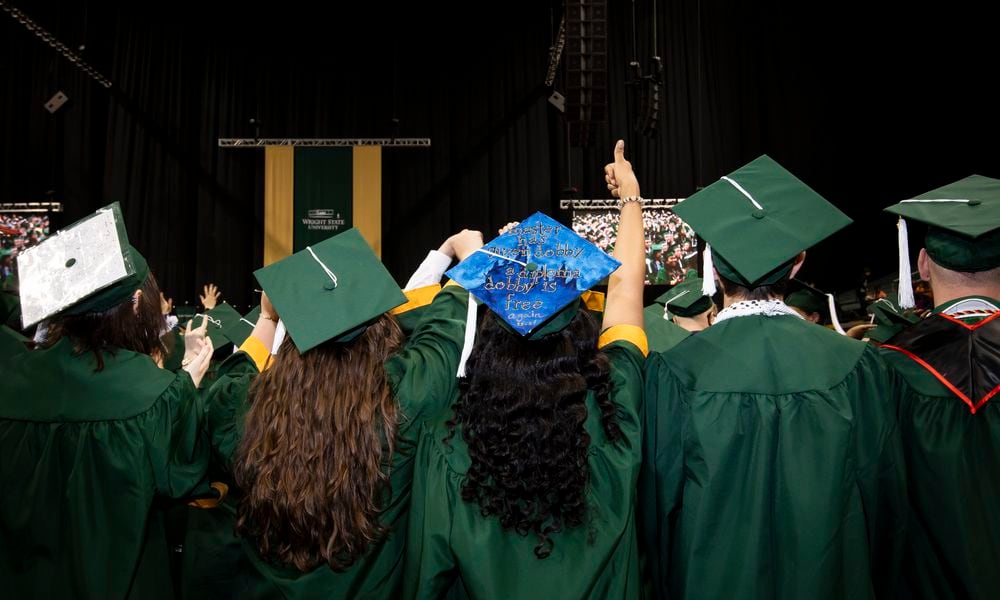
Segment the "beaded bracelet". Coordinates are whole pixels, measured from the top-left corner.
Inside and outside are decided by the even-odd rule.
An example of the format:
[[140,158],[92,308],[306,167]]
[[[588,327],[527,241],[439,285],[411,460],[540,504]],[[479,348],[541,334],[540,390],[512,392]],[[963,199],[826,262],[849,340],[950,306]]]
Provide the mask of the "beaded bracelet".
[[625,204],[633,202],[638,202],[641,206],[642,200],[641,196],[635,195],[637,196],[630,196],[624,197],[619,199],[618,208],[621,209]]

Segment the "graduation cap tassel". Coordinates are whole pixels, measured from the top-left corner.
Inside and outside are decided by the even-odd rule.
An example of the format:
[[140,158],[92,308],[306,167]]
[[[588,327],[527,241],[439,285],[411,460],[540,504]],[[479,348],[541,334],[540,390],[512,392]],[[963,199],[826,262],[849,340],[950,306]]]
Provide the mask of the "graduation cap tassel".
[[715,295],[716,291],[715,271],[710,244],[706,244],[703,254],[703,285],[702,289],[703,295],[711,297]]
[[480,301],[470,294],[469,297],[464,342],[460,360],[457,371],[456,377],[465,377],[465,366],[474,345],[477,325],[477,311]]
[[826,294],[828,301],[828,307],[832,324],[835,330],[842,335],[847,335],[839,320],[836,308],[836,303],[834,295],[831,292]]
[[899,258],[898,304],[902,309],[913,308],[915,305],[911,276],[912,271],[910,261],[907,225],[905,219],[900,216],[897,226],[898,230]]

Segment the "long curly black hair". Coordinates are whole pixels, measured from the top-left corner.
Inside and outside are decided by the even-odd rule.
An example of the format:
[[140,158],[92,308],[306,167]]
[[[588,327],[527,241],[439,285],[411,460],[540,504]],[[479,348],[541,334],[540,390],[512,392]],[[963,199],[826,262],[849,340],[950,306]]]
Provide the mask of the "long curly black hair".
[[478,503],[483,517],[497,517],[503,529],[524,536],[534,534],[539,540],[533,551],[540,560],[550,555],[553,545],[552,534],[583,525],[587,514],[586,495],[590,474],[588,451],[591,440],[584,426],[589,413],[585,404],[588,390],[595,392],[605,434],[612,441],[621,436],[610,397],[609,359],[597,349],[598,324],[586,310],[581,310],[566,328],[537,340],[529,340],[502,327],[497,316],[486,310],[466,367],[466,376],[459,381],[460,395],[453,407],[454,415],[448,423],[448,441],[459,427],[472,461],[461,488],[463,501]]

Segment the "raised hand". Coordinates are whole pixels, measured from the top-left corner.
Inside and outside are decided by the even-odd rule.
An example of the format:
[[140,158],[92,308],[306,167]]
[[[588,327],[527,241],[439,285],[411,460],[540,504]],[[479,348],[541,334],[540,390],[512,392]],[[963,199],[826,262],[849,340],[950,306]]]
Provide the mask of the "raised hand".
[[185,343],[185,361],[190,355],[198,350],[198,341],[205,338],[207,333],[208,317],[203,314],[201,325],[197,327],[193,327],[193,321],[189,320],[186,326],[182,332]]
[[209,367],[214,348],[210,338],[206,337],[199,338],[196,343],[196,347],[189,356],[187,350],[187,336],[185,336],[186,354],[182,366],[183,370],[188,372],[196,388],[199,387],[202,380]]
[[502,235],[508,232],[512,229],[518,226],[520,222],[514,221],[516,222],[509,222],[498,231],[499,234]]
[[220,295],[219,290],[215,284],[211,283],[203,286],[203,293],[199,296],[201,303],[206,311],[211,310],[217,306]]
[[461,261],[483,246],[483,237],[480,231],[466,229],[451,237],[456,259]]
[[624,158],[624,140],[618,140],[614,149],[614,162],[607,164],[604,169],[607,186],[613,197],[620,198],[635,196],[639,196],[639,185],[630,162]]
[[168,315],[173,309],[173,302],[171,298],[166,298],[161,290],[160,295],[160,301],[161,311],[162,315]]

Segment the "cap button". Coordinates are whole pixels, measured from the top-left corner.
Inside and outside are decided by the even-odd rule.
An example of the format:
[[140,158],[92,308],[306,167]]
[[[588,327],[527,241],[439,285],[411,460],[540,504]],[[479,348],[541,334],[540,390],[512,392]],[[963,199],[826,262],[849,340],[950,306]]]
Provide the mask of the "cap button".
[[329,281],[324,284],[324,289],[330,291],[334,290],[337,286],[336,285],[333,281]]
[[977,206],[981,204],[981,200],[977,199],[971,199],[967,202],[968,206]]
[[527,271],[534,271],[538,269],[538,265],[532,262],[528,262],[525,267]]
[[765,215],[765,212],[761,209],[754,209],[751,214],[752,217],[756,219],[763,219]]
[[76,259],[74,258],[70,258],[70,259],[66,261],[65,265],[68,269],[69,268],[75,265],[76,261]]

